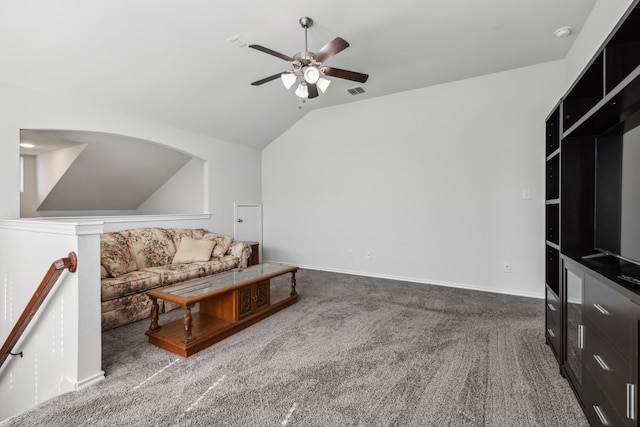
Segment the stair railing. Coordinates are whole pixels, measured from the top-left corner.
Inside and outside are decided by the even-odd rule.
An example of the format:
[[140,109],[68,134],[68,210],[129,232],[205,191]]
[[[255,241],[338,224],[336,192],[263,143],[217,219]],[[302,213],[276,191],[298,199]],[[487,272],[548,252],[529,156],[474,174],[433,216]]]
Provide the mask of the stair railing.
[[24,332],[62,273],[66,269],[73,273],[77,270],[77,256],[75,252],[70,252],[66,258],[59,259],[53,262],[15,325],[3,345],[0,351],[0,368],[9,355],[20,355],[22,358],[22,352],[16,353],[12,352],[13,348],[17,343]]

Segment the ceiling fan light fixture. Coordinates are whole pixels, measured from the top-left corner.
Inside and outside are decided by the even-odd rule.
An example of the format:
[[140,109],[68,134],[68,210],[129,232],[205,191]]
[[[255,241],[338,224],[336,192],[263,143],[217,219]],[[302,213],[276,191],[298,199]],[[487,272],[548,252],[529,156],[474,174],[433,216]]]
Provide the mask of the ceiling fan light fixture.
[[293,73],[289,72],[286,72],[281,74],[281,80],[286,89],[289,89],[295,84],[297,80],[297,76]]
[[319,90],[323,93],[325,93],[326,90],[329,86],[331,82],[332,81],[327,79],[321,78],[319,78],[316,84]]
[[297,88],[295,92],[295,93],[299,98],[303,98],[304,99],[308,98],[309,93],[308,92],[308,88],[305,82],[301,82]]
[[310,84],[313,84],[318,83],[317,82],[320,77],[320,72],[317,67],[313,66],[306,66],[303,73],[305,81]]

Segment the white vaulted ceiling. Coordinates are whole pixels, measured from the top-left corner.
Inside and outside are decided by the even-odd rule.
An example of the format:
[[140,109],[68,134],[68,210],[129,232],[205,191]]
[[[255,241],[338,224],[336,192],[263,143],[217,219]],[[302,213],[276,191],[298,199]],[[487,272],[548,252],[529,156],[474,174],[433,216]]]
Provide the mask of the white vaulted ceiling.
[[[394,1],[334,0],[313,1],[299,0],[239,0],[224,2],[208,0],[0,0],[0,80],[54,94],[78,97],[132,115],[247,146],[263,148],[310,110],[564,58],[596,0],[398,0]],[[370,74],[366,94],[354,97],[345,91],[359,84],[334,78],[327,92],[299,107],[298,98],[277,80],[255,88],[249,83],[290,68],[284,60],[226,42],[236,34],[250,44],[259,44],[290,56],[304,49],[304,33],[297,20],[304,15],[313,18],[314,24],[309,30],[309,50],[315,51],[339,35],[352,45],[325,63],[331,66]],[[552,32],[563,25],[574,27],[574,35],[558,40]]]

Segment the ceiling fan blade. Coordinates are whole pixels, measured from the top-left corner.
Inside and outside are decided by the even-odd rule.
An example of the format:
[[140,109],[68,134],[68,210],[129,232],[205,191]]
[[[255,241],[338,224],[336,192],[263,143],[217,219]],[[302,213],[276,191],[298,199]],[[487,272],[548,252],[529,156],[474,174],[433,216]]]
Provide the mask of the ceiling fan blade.
[[309,99],[313,98],[318,97],[318,89],[316,84],[313,84],[307,83],[308,93],[308,97]]
[[256,86],[258,86],[276,79],[280,78],[280,76],[284,73],[279,73],[262,79],[251,83],[251,85]]
[[368,79],[369,76],[366,74],[336,68],[328,67],[322,67],[322,71],[325,75],[338,78],[350,80],[362,83],[365,83]]
[[262,52],[279,58],[289,62],[293,62],[294,60],[292,57],[285,55],[260,45],[253,44],[248,46],[249,47]]
[[337,37],[331,41],[324,46],[317,52],[313,56],[314,60],[320,63],[322,63],[327,59],[335,55],[348,47],[349,47],[349,43],[339,37]]

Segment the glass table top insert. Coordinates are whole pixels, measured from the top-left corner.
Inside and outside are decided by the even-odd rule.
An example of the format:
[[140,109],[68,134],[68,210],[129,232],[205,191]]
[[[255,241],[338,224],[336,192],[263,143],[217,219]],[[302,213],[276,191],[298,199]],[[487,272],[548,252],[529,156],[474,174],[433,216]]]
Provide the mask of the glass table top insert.
[[290,267],[274,264],[258,264],[242,270],[230,272],[223,274],[192,282],[161,289],[163,293],[187,298],[191,298],[225,288],[264,276],[277,276],[279,272],[291,269]]

